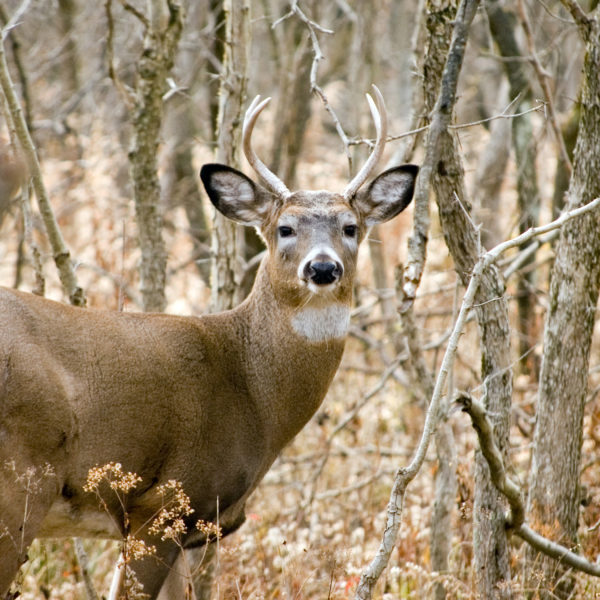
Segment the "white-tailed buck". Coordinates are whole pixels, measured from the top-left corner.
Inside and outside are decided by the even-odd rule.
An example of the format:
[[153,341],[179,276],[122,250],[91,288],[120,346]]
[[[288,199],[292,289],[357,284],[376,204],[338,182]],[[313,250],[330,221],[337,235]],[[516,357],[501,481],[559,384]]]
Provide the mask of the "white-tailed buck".
[[[249,297],[234,310],[198,317],[108,312],[73,307],[10,289],[0,289],[0,595],[6,594],[33,538],[68,536],[122,538],[129,532],[155,546],[160,560],[150,557],[130,563],[146,593],[155,599],[179,552],[178,545],[149,534],[147,524],[161,507],[158,485],[172,479],[179,480],[193,507],[182,546],[195,547],[205,542],[204,534],[195,527],[198,520],[214,521],[218,518],[224,535],[234,531],[244,520],[244,505],[282,448],[303,428],[322,402],[341,359],[348,326],[359,245],[369,227],[395,217],[411,202],[417,166],[405,165],[383,172],[363,191],[359,191],[383,152],[387,129],[385,108],[379,91],[375,88],[375,102],[367,95],[377,130],[377,141],[365,165],[341,194],[324,191],[290,191],[258,158],[250,145],[253,126],[268,101],[255,100],[246,113],[243,136],[244,152],[262,182],[262,187],[229,166],[208,163],[200,174],[211,201],[222,214],[239,223],[259,228],[268,248]],[[89,468],[115,461],[144,479],[141,485],[126,496],[126,507],[106,497],[110,519],[94,495],[83,491]],[[38,477],[31,487],[15,482],[15,474],[42,473],[48,464],[53,474]]]

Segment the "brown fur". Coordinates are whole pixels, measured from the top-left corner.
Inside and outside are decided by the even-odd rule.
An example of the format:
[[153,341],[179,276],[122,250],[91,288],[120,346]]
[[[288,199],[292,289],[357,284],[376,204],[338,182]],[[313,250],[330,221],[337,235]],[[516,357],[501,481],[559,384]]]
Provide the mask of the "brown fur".
[[[344,336],[315,341],[300,335],[292,323],[304,309],[321,311],[331,305],[349,308],[359,240],[363,239],[369,211],[367,195],[362,197],[360,211],[337,195],[324,192],[298,192],[282,204],[252,182],[254,198],[241,207],[234,194],[238,183],[247,191],[250,179],[228,168],[213,166],[205,181],[212,200],[227,215],[250,222],[258,219],[269,249],[249,298],[235,310],[199,317],[108,312],[76,308],[17,291],[0,288],[0,595],[5,594],[32,540],[38,536],[82,536],[119,537],[124,534],[122,509],[115,501],[107,506],[122,530],[112,530],[94,495],[82,491],[89,468],[114,461],[143,478],[143,483],[127,496],[130,530],[157,547],[162,563],[148,558],[133,565],[146,593],[155,598],[178,553],[177,545],[149,535],[144,524],[161,506],[155,486],[172,478],[181,482],[194,510],[183,545],[191,547],[205,541],[194,525],[198,519],[215,521],[219,499],[219,521],[226,534],[244,522],[244,504],[283,447],[300,431],[321,404],[342,357]],[[342,259],[343,275],[323,293],[311,291],[297,275],[300,263],[316,244]],[[40,475],[46,464],[52,466],[53,474],[39,477],[38,488],[28,494],[14,477],[34,467]],[[404,167],[404,182],[387,201],[408,203],[416,170]],[[343,223],[335,215],[356,221],[358,228],[355,242],[343,239]],[[289,217],[297,228],[292,240],[279,237],[278,226]],[[23,518],[26,501],[30,512]]]

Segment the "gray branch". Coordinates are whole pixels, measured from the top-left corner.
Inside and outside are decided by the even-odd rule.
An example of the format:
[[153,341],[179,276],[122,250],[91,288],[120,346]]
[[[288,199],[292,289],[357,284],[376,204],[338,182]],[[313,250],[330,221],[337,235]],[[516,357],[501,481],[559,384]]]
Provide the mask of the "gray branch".
[[576,554],[563,546],[544,537],[533,530],[524,522],[525,510],[522,490],[507,476],[501,454],[495,442],[492,425],[482,404],[468,395],[462,394],[455,400],[470,417],[478,437],[481,450],[489,466],[492,481],[499,492],[503,494],[509,502],[510,510],[506,518],[506,526],[535,549],[550,557],[560,561],[573,568],[600,578],[600,565],[592,563],[581,556]]
[[458,78],[462,64],[470,25],[479,4],[479,0],[462,0],[457,12],[451,43],[442,78],[440,91],[433,111],[426,144],[426,153],[416,184],[414,199],[414,229],[408,243],[408,257],[405,269],[403,285],[405,300],[400,310],[407,310],[414,302],[425,264],[427,242],[430,223],[429,204],[429,196],[432,176],[439,159],[442,136],[447,132],[455,103]]

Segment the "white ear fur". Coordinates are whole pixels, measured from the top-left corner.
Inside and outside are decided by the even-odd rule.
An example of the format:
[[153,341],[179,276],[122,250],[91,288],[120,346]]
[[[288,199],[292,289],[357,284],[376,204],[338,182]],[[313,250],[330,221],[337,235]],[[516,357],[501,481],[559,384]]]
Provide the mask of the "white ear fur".
[[234,221],[245,225],[259,227],[266,217],[273,202],[273,198],[266,191],[256,184],[242,173],[225,165],[215,164],[208,164],[203,166],[200,175],[206,190],[213,205],[225,216]]
[[387,170],[379,175],[369,186],[366,191],[360,191],[356,196],[352,205],[362,214],[365,224],[369,227],[389,220],[404,210],[412,199],[416,177],[418,172],[418,167],[414,165],[404,165]]

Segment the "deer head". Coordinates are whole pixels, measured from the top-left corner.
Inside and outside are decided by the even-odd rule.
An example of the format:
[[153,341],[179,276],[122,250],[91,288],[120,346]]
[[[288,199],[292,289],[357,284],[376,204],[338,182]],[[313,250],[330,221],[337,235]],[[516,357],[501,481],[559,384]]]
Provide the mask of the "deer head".
[[255,97],[246,114],[243,130],[243,147],[247,160],[256,172],[262,185],[256,183],[240,172],[225,165],[208,164],[201,169],[201,178],[212,203],[225,216],[236,222],[258,228],[267,245],[269,256],[266,262],[270,280],[279,300],[291,307],[320,307],[350,303],[352,286],[355,275],[358,248],[369,227],[389,220],[404,210],[411,200],[418,168],[413,165],[405,165],[387,170],[376,178],[365,190],[358,190],[371,174],[383,152],[387,133],[387,118],[383,99],[379,90],[374,85],[375,101],[367,94],[369,105],[375,122],[377,137],[371,154],[363,167],[341,193],[322,191],[291,191],[257,156],[252,146],[251,137],[257,118],[271,100]]

